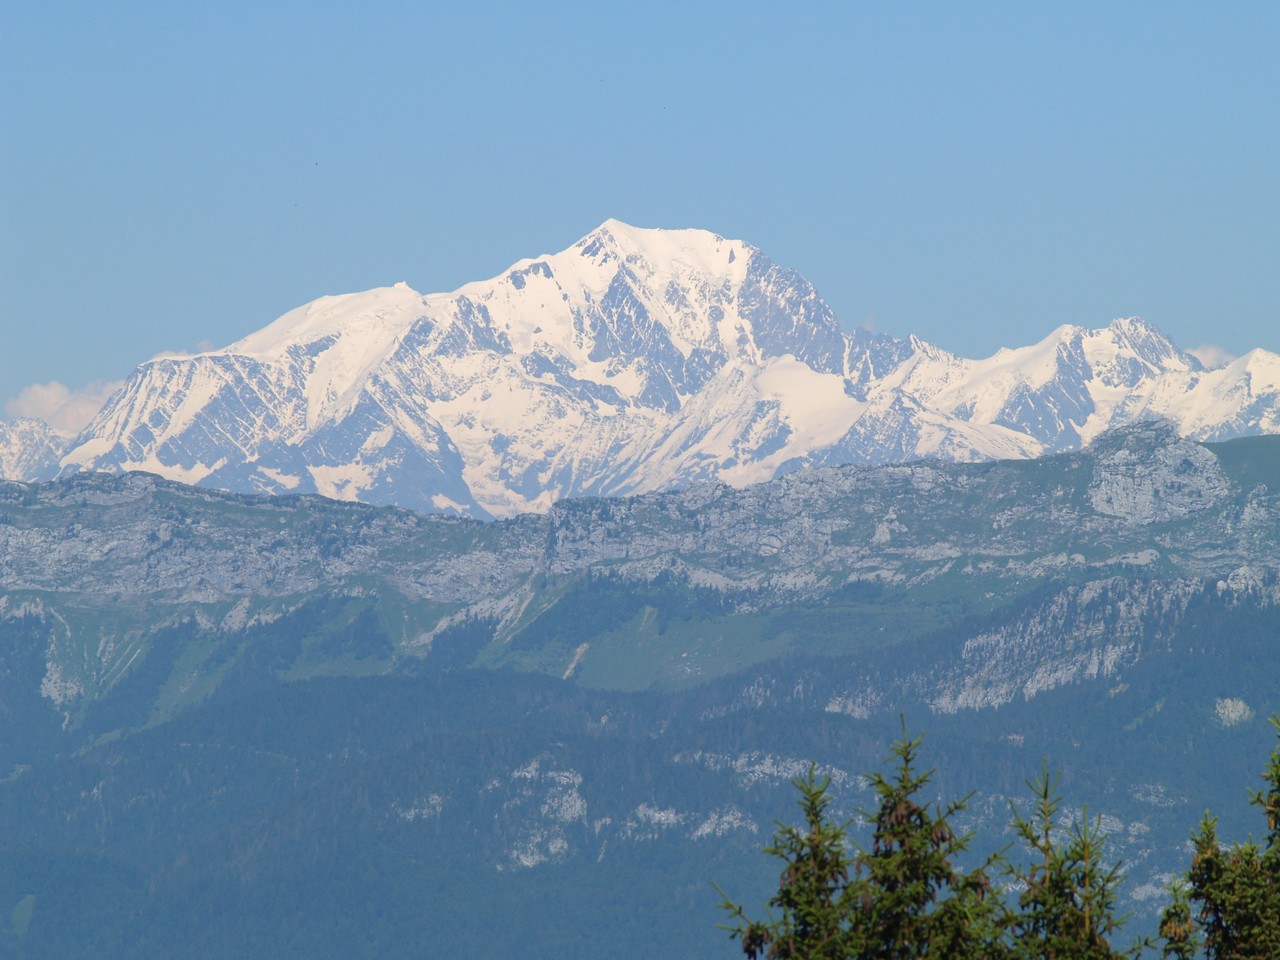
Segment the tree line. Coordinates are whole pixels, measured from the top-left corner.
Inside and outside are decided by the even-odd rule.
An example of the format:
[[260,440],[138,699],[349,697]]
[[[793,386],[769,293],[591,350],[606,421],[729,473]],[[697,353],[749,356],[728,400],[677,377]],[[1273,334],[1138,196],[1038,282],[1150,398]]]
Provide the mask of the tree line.
[[[1193,832],[1191,865],[1173,884],[1156,934],[1119,946],[1123,918],[1116,913],[1123,875],[1118,864],[1106,864],[1100,818],[1090,820],[1087,810],[1064,827],[1056,781],[1045,769],[1028,783],[1032,801],[1025,813],[1011,804],[1012,825],[1022,855],[999,851],[969,870],[956,864],[972,840],[953,826],[966,801],[920,801],[934,771],[919,770],[920,737],[910,738],[904,733],[891,750],[892,775],[872,774],[876,808],[861,812],[871,826],[870,844],[851,844],[849,825],[832,817],[829,777],[818,777],[815,768],[793,782],[799,794],[803,825],[780,825],[765,853],[783,862],[777,892],[769,899],[767,919],[754,919],[722,892],[731,923],[725,926],[750,960],[1101,960],[1156,955],[1166,960],[1280,960],[1280,741],[1272,751],[1261,790],[1250,791],[1250,801],[1265,813],[1266,839],[1223,846],[1209,812]],[[1280,715],[1269,718],[1280,739]]]

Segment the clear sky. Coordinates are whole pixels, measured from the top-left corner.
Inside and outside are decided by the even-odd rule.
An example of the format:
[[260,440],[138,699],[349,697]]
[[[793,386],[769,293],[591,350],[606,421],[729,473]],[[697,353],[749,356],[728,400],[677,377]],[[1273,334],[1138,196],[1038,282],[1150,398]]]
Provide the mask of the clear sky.
[[1180,3],[327,3],[105,3],[7,0],[0,11],[0,406],[31,385],[58,381],[72,390],[125,377],[135,364],[165,350],[225,345],[311,298],[402,281],[429,293],[494,275],[519,258],[563,249],[610,216],[641,226],[699,227],[748,241],[809,278],[846,324],[920,336],[968,357],[1035,341],[1063,322],[1100,327],[1116,316],[1143,315],[1187,348],[1213,343],[1232,353],[1280,345],[1280,4]]

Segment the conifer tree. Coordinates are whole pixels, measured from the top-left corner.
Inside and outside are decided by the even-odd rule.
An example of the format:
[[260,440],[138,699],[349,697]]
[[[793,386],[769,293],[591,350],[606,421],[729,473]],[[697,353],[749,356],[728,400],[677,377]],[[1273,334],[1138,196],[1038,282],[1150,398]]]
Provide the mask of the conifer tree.
[[[1276,745],[1262,774],[1266,787],[1251,793],[1251,802],[1263,809],[1268,829],[1265,847],[1251,841],[1224,848],[1217,838],[1217,820],[1207,812],[1193,838],[1194,854],[1188,875],[1191,901],[1198,906],[1196,917],[1209,960],[1273,960],[1280,957],[1280,744]],[[1280,716],[1272,715],[1270,722],[1280,735]]]
[[800,828],[779,823],[772,844],[763,851],[784,861],[777,893],[769,900],[769,907],[781,911],[777,919],[750,921],[742,907],[725,897],[721,905],[737,922],[728,928],[747,957],[774,960],[841,960],[854,955],[852,916],[864,885],[851,880],[846,824],[833,821],[828,814],[830,777],[817,778],[813,765],[805,776],[792,781],[799,793],[805,826]]
[[1162,960],[1191,960],[1198,955],[1200,942],[1193,919],[1188,887],[1183,879],[1179,878],[1174,881],[1170,889],[1171,902],[1160,915],[1159,935],[1163,942],[1161,953]]
[[967,848],[968,836],[957,833],[951,820],[965,807],[963,801],[946,804],[919,803],[916,795],[930,783],[932,771],[920,772],[915,768],[921,739],[904,737],[894,744],[890,759],[898,760],[893,779],[875,773],[870,778],[878,800],[876,810],[862,812],[873,827],[870,847],[850,857],[846,825],[829,819],[829,778],[817,779],[814,770],[795,782],[805,820],[804,829],[780,825],[766,853],[783,860],[778,891],[767,904],[780,913],[766,921],[749,919],[741,907],[725,897],[722,906],[736,922],[727,928],[749,958],[824,960],[913,960],[919,958],[966,960],[999,956],[998,897],[992,895],[987,865],[966,873],[957,868],[953,858]]
[[903,738],[893,745],[891,757],[898,762],[893,780],[876,773],[870,777],[879,802],[876,811],[863,813],[874,824],[870,848],[859,853],[856,861],[859,877],[867,880],[854,928],[863,951],[859,956],[881,960],[988,957],[997,950],[999,902],[991,893],[990,862],[967,873],[958,869],[954,859],[968,848],[969,836],[957,833],[952,821],[965,807],[966,799],[949,803],[919,803],[916,798],[932,779],[933,771],[917,772],[916,765],[921,738],[907,739],[904,723]]
[[1060,809],[1056,781],[1044,769],[1038,777],[1027,782],[1035,802],[1030,816],[1025,818],[1013,807],[1013,826],[1033,858],[1028,867],[1010,866],[1009,873],[1024,888],[1017,901],[1017,909],[1006,916],[1012,957],[1022,960],[1095,960],[1136,955],[1138,947],[1125,952],[1114,949],[1110,943],[1121,922],[1115,915],[1117,890],[1123,878],[1118,865],[1103,867],[1102,857],[1105,838],[1098,820],[1090,821],[1086,809],[1062,842],[1054,837]]

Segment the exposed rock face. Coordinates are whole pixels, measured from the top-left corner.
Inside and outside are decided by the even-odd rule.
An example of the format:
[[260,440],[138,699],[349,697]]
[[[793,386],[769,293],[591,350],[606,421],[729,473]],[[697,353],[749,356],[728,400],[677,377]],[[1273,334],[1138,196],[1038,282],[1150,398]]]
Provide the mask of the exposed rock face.
[[1170,431],[1168,426],[1154,425],[1142,431],[1152,435],[1156,443],[1136,445],[1131,440],[1141,434],[1126,434],[1125,443],[1114,437],[1097,444],[1093,482],[1090,486],[1090,502],[1097,512],[1114,516],[1132,523],[1152,523],[1172,520],[1213,507],[1230,493],[1230,485],[1213,454],[1197,444],[1158,443],[1158,434]]

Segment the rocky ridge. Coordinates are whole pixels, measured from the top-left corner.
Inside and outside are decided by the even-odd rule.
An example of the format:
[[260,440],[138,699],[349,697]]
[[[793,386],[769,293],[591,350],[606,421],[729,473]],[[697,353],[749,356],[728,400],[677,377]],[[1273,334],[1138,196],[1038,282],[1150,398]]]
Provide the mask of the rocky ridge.
[[[636,498],[564,500],[548,512],[490,524],[324,500],[238,496],[180,486],[149,475],[78,475],[47,484],[0,486],[0,627],[39,623],[47,695],[64,707],[106,696],[165,629],[183,623],[213,646],[283,622],[319,601],[380,611],[384,670],[407,658],[430,661],[460,633],[470,637],[467,661],[534,669],[602,686],[700,683],[789,651],[818,653],[855,664],[891,630],[895,644],[946,632],[949,648],[920,675],[898,672],[811,693],[840,712],[873,707],[888,684],[914,687],[940,711],[994,705],[1084,678],[1108,677],[1142,656],[1156,629],[1175,632],[1179,613],[1208,594],[1268,606],[1280,599],[1274,568],[1280,565],[1280,502],[1265,482],[1273,444],[1253,441],[1263,474],[1245,471],[1222,449],[1180,439],[1170,426],[1155,423],[1106,435],[1087,451],[1037,460],[967,465],[943,463],[813,469],[739,491],[713,482]],[[807,633],[787,625],[796,610],[849,612]],[[187,666],[211,690],[220,680],[197,659]],[[311,663],[310,669],[337,669],[339,649]],[[658,633],[652,613],[676,617]]]

